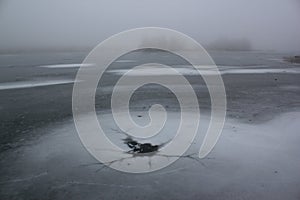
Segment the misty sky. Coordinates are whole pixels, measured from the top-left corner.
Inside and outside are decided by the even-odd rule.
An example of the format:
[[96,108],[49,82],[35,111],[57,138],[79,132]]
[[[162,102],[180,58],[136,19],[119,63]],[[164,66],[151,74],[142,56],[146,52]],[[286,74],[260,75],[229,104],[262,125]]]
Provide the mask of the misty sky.
[[246,38],[251,41],[255,49],[262,49],[282,51],[300,51],[300,0],[184,0],[109,0],[105,1],[91,0],[0,0],[0,49],[36,48],[81,47],[89,47],[94,46],[111,35],[127,29],[148,26],[166,27],[180,31],[192,37],[202,44],[208,44],[220,38],[226,38],[233,39]]

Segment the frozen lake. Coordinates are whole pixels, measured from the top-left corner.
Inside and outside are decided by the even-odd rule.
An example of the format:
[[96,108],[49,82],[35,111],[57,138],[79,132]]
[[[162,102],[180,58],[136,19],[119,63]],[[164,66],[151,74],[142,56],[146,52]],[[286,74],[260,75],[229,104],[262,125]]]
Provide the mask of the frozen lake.
[[[299,124],[300,112],[300,82],[299,65],[283,62],[282,57],[287,55],[271,52],[211,52],[212,57],[220,68],[227,94],[227,115],[225,125],[218,143],[210,154],[205,159],[198,159],[197,155],[207,127],[210,116],[210,97],[203,80],[197,76],[197,71],[189,66],[184,61],[166,53],[153,51],[147,52],[141,51],[126,55],[113,63],[101,79],[96,95],[95,106],[99,120],[111,140],[126,152],[130,149],[122,142],[126,135],[119,131],[112,118],[110,97],[114,85],[124,73],[134,66],[150,62],[156,62],[173,66],[188,79],[196,93],[201,110],[200,125],[197,136],[188,151],[175,162],[162,170],[145,174],[133,174],[123,173],[104,166],[90,155],[79,140],[72,116],[72,93],[74,78],[85,53],[51,53],[12,55],[1,55],[0,70],[0,108],[1,116],[0,137],[1,141],[0,188],[0,199],[7,199],[169,199],[300,199],[300,146]],[[180,119],[178,101],[168,89],[151,83],[140,88],[135,92],[130,101],[131,116],[139,124],[144,125],[149,122],[148,111],[151,105],[159,103],[164,106],[168,114],[166,125],[159,135],[144,141],[159,144],[166,142],[173,138]],[[152,75],[163,78],[170,76],[163,68],[149,67],[132,74],[132,79]],[[151,169],[151,157],[140,158],[130,157],[127,159],[118,161],[113,164],[127,165],[138,159],[147,159],[146,163]],[[203,65],[199,66],[209,75],[215,74]],[[95,67],[92,63],[85,68]],[[126,92],[127,88],[123,86],[122,91]]]

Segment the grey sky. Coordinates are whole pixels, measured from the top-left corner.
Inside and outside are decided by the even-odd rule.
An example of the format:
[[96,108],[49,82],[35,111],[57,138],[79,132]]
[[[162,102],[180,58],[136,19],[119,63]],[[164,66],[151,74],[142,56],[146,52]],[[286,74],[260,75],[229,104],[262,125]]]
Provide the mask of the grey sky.
[[202,44],[207,44],[220,38],[248,38],[256,49],[272,49],[282,51],[300,51],[300,4],[299,0],[215,0],[108,0],[104,1],[92,0],[28,0],[24,1],[16,0],[0,0],[0,49],[34,48],[38,47],[47,48],[70,47],[93,46],[111,35],[127,29],[148,26],[156,26],[170,28],[180,31],[192,37]]

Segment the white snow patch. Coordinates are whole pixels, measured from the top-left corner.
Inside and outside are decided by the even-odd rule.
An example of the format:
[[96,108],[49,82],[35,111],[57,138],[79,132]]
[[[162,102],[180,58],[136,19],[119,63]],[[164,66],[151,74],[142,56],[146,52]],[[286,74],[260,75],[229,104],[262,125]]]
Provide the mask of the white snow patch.
[[40,81],[42,80],[36,81],[36,80],[34,81],[26,81],[8,82],[0,83],[0,90],[18,89],[24,88],[28,88],[44,86],[57,85],[63,84],[74,83],[74,80],[50,80]]
[[120,63],[128,63],[137,62],[134,60],[118,60],[113,62]]
[[37,67],[48,68],[74,68],[85,67],[89,67],[94,66],[94,64],[90,64],[86,63],[87,64],[62,64],[46,65],[42,65]]
[[[219,67],[219,70],[221,74],[254,74],[275,73],[296,73],[296,74],[300,73],[300,69],[298,68],[284,68],[286,69],[278,68],[253,68],[249,67],[245,68],[233,68],[231,67],[226,69],[226,67],[222,66],[224,67]],[[169,71],[164,68],[162,68],[155,66],[148,66],[143,68],[136,69],[131,73],[127,75],[132,76],[150,76],[171,75]],[[180,67],[172,68],[177,70],[180,74],[185,75],[199,75],[199,71],[201,71],[201,74],[206,75],[216,75],[217,70],[213,69],[212,69],[208,66],[196,66],[197,70],[193,68],[189,67],[190,68],[184,67]],[[131,69],[116,69],[112,70],[109,70],[106,72],[118,75],[123,75],[129,71]]]

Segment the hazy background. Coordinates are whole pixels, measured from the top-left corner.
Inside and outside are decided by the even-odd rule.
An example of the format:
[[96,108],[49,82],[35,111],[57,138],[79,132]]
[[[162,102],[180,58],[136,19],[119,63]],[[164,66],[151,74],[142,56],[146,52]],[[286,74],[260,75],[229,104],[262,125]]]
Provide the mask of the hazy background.
[[16,0],[0,0],[0,52],[23,51],[42,49],[89,49],[111,35],[127,29],[148,26],[156,26],[174,29],[182,32],[192,37],[202,44],[211,47],[218,48],[236,42],[244,42],[241,46],[248,46],[252,49],[296,52],[300,52],[300,0],[294,0],[207,0],[111,0],[100,1],[96,0],[28,0],[24,1]]

